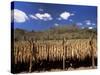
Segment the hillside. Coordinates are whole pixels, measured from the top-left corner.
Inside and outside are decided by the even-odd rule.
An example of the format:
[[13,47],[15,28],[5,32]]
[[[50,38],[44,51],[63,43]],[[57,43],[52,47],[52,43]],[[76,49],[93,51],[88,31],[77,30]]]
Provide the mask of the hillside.
[[60,40],[64,38],[69,39],[87,39],[91,37],[92,36],[94,37],[92,38],[97,38],[97,30],[95,29],[87,29],[89,28],[82,29],[74,25],[70,25],[68,26],[63,26],[53,27],[46,30],[41,31],[37,31],[31,30],[33,31],[28,31],[21,29],[15,29],[14,32],[14,38],[16,41],[21,40],[27,40],[31,39],[38,40]]

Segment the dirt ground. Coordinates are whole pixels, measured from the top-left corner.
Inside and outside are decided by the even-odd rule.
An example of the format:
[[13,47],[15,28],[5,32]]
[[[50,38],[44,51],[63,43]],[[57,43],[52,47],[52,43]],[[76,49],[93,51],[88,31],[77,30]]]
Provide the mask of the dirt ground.
[[[35,71],[31,73],[38,73],[49,72],[53,72],[66,71],[74,71],[87,70],[92,70],[93,69],[91,65],[90,67],[83,67],[75,68],[69,67],[68,69],[66,68],[65,70],[61,69],[52,69],[49,71]],[[22,74],[27,73],[29,72],[21,72]],[[96,65],[94,69],[97,69],[97,67]]]

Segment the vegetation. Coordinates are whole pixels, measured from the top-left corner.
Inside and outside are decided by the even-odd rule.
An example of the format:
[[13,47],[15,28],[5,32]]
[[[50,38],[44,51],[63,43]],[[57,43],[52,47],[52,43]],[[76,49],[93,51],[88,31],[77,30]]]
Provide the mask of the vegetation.
[[[84,28],[86,29],[81,29],[75,25],[71,25],[69,26],[55,27],[45,30],[41,31],[37,31],[31,30],[33,31],[28,31],[21,29],[15,29],[14,32],[14,47],[12,47],[12,65],[13,65],[12,67],[14,71],[13,72],[17,71],[14,69],[20,69],[20,64],[28,64],[21,67],[27,66],[28,72],[32,72],[32,67],[35,67],[36,70],[36,67],[34,66],[40,66],[44,64],[46,64],[45,65],[49,63],[52,64],[52,63],[49,62],[52,62],[57,64],[59,62],[61,63],[63,60],[63,69],[67,68],[66,67],[66,65],[68,66],[68,64],[73,64],[68,67],[71,67],[76,64],[79,65],[81,65],[78,62],[81,62],[82,65],[83,60],[84,61],[88,61],[84,64],[91,62],[93,67],[96,66],[93,64],[96,64],[94,60],[97,59],[97,30],[95,29],[90,29]],[[55,65],[54,63],[53,66]],[[19,68],[18,66],[19,64]],[[67,61],[67,64],[66,63]]]
[[71,26],[65,26],[59,27],[61,26],[51,28],[47,30],[41,31],[33,31],[35,30],[30,31],[26,31],[22,29],[15,29],[14,31],[15,37],[14,37],[16,42],[17,39],[17,41],[20,40],[27,40],[31,39],[36,40],[62,40],[63,38],[70,39],[88,39],[92,36],[90,35],[94,35],[93,39],[94,38],[97,38],[97,30],[95,29],[86,29],[88,28],[82,29],[74,25],[69,25]]

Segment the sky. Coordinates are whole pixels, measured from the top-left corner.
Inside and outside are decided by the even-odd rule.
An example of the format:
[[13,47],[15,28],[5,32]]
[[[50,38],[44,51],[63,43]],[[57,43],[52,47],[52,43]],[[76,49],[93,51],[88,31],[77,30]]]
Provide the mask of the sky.
[[27,30],[31,31],[32,30],[39,31],[48,29],[52,27],[65,26],[75,24],[79,27],[83,29],[87,27],[89,29],[97,28],[97,7],[95,6],[91,6],[75,5],[61,4],[57,4],[41,3],[22,2],[14,1],[16,2],[12,2],[11,7],[11,17],[12,23],[14,27],[14,29],[18,28]]

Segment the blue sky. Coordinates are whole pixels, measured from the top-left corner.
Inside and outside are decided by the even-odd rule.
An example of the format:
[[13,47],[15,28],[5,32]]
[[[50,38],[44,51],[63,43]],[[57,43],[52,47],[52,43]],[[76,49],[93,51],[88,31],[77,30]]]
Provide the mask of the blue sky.
[[92,29],[97,27],[97,7],[95,6],[84,6],[76,5],[72,5],[54,4],[42,3],[20,2],[16,1],[18,2],[14,2],[14,7],[12,2],[12,10],[11,8],[12,14],[12,23],[14,23],[14,28],[19,28],[29,30],[29,31],[32,30],[38,31],[48,29],[52,27],[59,26],[64,26],[68,25],[75,24],[81,28],[89,27],[87,28]]

